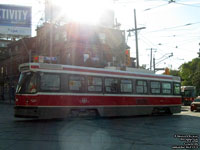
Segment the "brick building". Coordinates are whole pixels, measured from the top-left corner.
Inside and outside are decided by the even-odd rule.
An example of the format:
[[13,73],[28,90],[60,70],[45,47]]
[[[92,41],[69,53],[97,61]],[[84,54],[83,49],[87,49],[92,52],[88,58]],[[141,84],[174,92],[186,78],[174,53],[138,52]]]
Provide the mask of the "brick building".
[[1,54],[0,61],[0,99],[6,99],[11,98],[12,93],[15,88],[16,87],[19,76],[19,73],[18,68],[19,64],[26,62],[29,62],[30,57],[29,54],[31,54],[32,49],[34,44],[35,38],[24,38],[17,41],[14,41],[7,45],[7,47],[2,48],[1,51],[0,56]]
[[127,46],[125,42],[125,36],[123,31],[114,29],[97,26],[93,26],[71,23],[62,26],[45,23],[43,26],[38,28],[36,37],[28,38],[24,38],[13,42],[9,44],[1,49],[0,66],[1,71],[0,74],[0,99],[13,99],[13,92],[16,86],[19,76],[18,65],[24,63],[29,62],[33,62],[33,56],[52,56],[58,58],[56,63],[82,66],[103,67],[109,64],[117,66],[124,65],[124,53]]
[[[37,49],[39,49],[39,53],[45,56],[56,56],[58,59],[58,63],[65,64],[79,65],[83,65],[84,63],[79,61],[83,59],[84,54],[88,54],[91,58],[94,57],[98,57],[100,61],[100,68],[107,64],[107,62],[113,62],[113,57],[116,57],[115,60],[118,61],[118,64],[123,64],[123,58],[126,47],[125,39],[123,31],[95,26],[84,25],[71,23],[61,26],[51,26],[50,24],[46,24],[43,26],[37,29]],[[52,51],[50,48],[51,44],[52,42]],[[52,33],[51,31],[52,28]]]

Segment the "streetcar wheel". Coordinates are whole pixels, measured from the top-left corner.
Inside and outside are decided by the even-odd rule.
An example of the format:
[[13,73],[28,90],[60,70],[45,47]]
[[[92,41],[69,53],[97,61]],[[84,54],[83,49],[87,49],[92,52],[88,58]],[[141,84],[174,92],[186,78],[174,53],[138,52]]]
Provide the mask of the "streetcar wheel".
[[170,109],[171,108],[167,108],[166,110],[166,114],[169,115],[173,115],[173,114]]
[[152,112],[152,115],[159,114],[159,109],[158,108],[154,108]]

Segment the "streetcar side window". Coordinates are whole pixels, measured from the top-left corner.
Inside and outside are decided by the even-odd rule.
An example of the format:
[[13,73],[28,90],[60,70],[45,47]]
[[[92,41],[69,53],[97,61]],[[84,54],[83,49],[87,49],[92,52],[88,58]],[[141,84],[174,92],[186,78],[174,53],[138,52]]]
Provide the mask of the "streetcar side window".
[[120,92],[125,93],[132,93],[132,80],[125,79],[121,79],[120,88]]
[[98,77],[96,77],[88,76],[88,80],[87,81],[88,83],[87,84],[88,92],[102,92],[102,87],[103,83],[102,78]]
[[109,93],[117,93],[118,91],[118,79],[110,78],[105,78],[105,91]]
[[76,92],[84,92],[85,90],[84,91],[85,87],[85,78],[83,76],[77,75],[70,75],[69,78],[69,91]]
[[181,93],[181,87],[180,83],[174,83],[174,94],[176,95],[180,95]]
[[147,94],[147,81],[143,80],[136,80],[136,93],[139,94]]
[[44,73],[40,73],[40,89],[43,91],[59,91],[60,89],[60,75],[56,74]]
[[172,88],[171,83],[167,82],[163,82],[162,85],[162,93],[165,94],[171,94],[172,92]]
[[160,88],[161,86],[160,87],[160,82],[156,81],[151,81],[150,84],[150,89],[152,94],[160,94],[161,90]]

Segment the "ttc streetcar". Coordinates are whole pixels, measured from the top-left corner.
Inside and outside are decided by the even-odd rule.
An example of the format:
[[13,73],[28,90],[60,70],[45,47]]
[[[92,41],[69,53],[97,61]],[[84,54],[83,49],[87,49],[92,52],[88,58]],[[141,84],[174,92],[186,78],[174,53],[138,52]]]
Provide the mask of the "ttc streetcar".
[[183,104],[185,105],[189,105],[193,102],[196,97],[196,87],[194,86],[181,86],[182,101]]
[[101,68],[96,68],[75,66],[43,63],[26,63],[20,65],[19,69],[21,73],[16,91],[15,117],[47,118],[63,118],[72,116],[93,115],[98,115],[103,117],[120,116],[147,115],[157,113],[170,113],[168,114],[179,113],[181,110],[181,93],[180,78],[178,77],[167,75],[159,75],[152,73],[146,73],[138,71],[124,71]]

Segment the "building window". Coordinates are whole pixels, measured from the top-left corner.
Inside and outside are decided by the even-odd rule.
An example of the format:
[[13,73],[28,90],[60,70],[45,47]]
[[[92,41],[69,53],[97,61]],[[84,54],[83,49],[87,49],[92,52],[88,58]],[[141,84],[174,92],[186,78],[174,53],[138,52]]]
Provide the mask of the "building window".
[[151,93],[154,94],[160,94],[160,82],[156,81],[152,81],[151,83],[150,90],[151,88]]
[[6,65],[4,69],[4,73],[7,77],[8,73],[8,70]]
[[118,80],[113,78],[105,78],[105,91],[109,93],[117,93],[118,89]]
[[162,93],[165,94],[171,94],[172,92],[172,90],[171,83],[166,83],[168,82],[164,83],[166,82],[162,83]]
[[1,42],[1,47],[6,47],[6,44],[2,43]]
[[120,87],[120,91],[123,93],[131,93],[132,91],[132,81],[130,80],[123,79],[122,81],[121,79]]
[[2,67],[1,67],[1,72],[2,76],[4,72],[4,68]]
[[55,37],[55,41],[59,41],[59,34],[56,34]]
[[19,51],[18,50],[18,46],[15,46],[15,52]]
[[93,77],[89,76],[88,79],[88,92],[101,92],[102,90],[102,85],[103,83],[102,78],[98,77]]
[[105,44],[106,42],[106,37],[105,33],[99,33],[99,38],[102,44]]
[[147,81],[141,80],[137,80],[136,83],[136,93],[141,94],[146,94],[147,92]]
[[67,32],[63,32],[63,37],[64,41],[67,41]]

